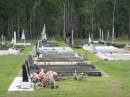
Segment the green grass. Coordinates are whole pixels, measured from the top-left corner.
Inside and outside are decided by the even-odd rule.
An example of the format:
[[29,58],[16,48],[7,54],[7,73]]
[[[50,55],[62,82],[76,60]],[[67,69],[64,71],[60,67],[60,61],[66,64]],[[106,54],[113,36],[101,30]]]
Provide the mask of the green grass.
[[[117,38],[119,39],[115,39],[114,43],[121,44],[130,44],[130,40],[127,39],[125,40],[121,38]],[[112,40],[108,41],[108,42],[112,42],[110,41]]]
[[28,56],[29,52],[30,54],[31,52],[33,49],[33,47],[31,46],[26,46],[24,51],[22,51],[20,55],[23,56]]
[[20,71],[22,58],[21,56],[0,56],[0,95],[6,93],[9,86],[11,82],[12,82],[14,78],[18,73]]
[[[45,88],[38,89],[33,92],[9,92],[7,91],[10,84],[18,73],[21,68],[22,61],[23,61],[28,54],[28,53],[31,49],[31,47],[27,47],[26,49],[21,55],[17,56],[1,56],[0,59],[0,97],[130,97],[130,62],[128,61],[103,61],[99,59],[92,54],[82,50],[83,49],[74,49],[76,53],[77,51],[79,54],[87,56],[92,62],[92,64],[96,64],[94,65],[103,71],[104,71],[110,76],[108,77],[89,77],[81,81],[76,81],[72,79],[67,80],[58,82],[59,86],[61,86],[57,89],[53,89]],[[64,44],[62,41],[59,45],[64,46]]]

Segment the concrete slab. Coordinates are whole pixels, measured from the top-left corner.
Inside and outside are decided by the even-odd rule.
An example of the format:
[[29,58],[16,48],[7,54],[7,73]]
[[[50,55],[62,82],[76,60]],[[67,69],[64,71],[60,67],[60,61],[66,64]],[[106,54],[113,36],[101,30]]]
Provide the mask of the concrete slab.
[[14,45],[25,45],[23,46],[31,45],[31,43],[17,43]]
[[130,53],[126,53],[122,52],[123,53],[119,52],[121,53],[96,53],[96,57],[97,55],[100,59],[105,60],[130,60]]
[[33,84],[31,88],[20,88],[20,85],[23,84],[22,81],[22,77],[16,77],[12,83],[11,84],[8,90],[9,91],[34,91],[33,86]]
[[21,51],[13,49],[9,49],[7,50],[0,50],[0,55],[18,55],[20,52]]

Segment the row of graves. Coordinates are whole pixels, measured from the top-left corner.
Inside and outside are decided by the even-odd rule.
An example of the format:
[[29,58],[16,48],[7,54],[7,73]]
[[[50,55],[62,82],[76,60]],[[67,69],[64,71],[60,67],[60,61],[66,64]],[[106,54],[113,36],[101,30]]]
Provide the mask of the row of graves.
[[89,37],[88,44],[87,42],[84,46],[83,44],[83,49],[85,50],[93,53],[98,57],[103,60],[130,60],[130,45],[128,44],[121,44],[113,43],[102,41],[98,41],[96,42],[91,40],[91,37]]
[[16,77],[9,89],[9,91],[32,91],[35,89],[43,87],[56,88],[58,88],[59,87],[56,82],[59,81],[74,77],[74,79],[81,79],[87,76],[102,76],[102,73],[98,70],[96,68],[86,57],[82,56],[81,56],[76,53],[69,47],[59,47],[58,43],[55,41],[48,41],[45,32],[45,24],[42,32],[42,36],[41,40],[38,41],[34,47],[34,49],[32,53],[30,54],[29,55],[28,59],[22,67],[22,76],[18,77]]
[[[56,81],[59,81],[67,79],[73,77],[76,79],[84,78],[86,76],[102,76],[102,73],[98,70],[97,70],[95,66],[90,63],[90,61],[84,57],[82,56],[80,56],[71,49],[72,48],[66,47],[56,47],[57,45],[56,41],[52,42],[52,40],[50,45],[50,42],[45,41],[41,40],[43,41],[38,41],[35,48],[35,54],[33,55],[29,55],[28,62],[27,60],[26,64],[23,69],[24,70],[23,75],[23,81],[29,81],[29,79],[30,77],[27,75],[31,74],[31,81],[34,83],[34,88],[45,87],[55,88],[59,87],[56,83]],[[27,73],[28,71],[29,73],[29,74]],[[51,47],[49,46],[51,45]],[[53,47],[52,45],[53,44]]]
[[[37,45],[37,49],[36,53],[38,57],[34,57],[33,60],[35,66],[41,68],[42,68],[48,71],[49,70],[55,71],[60,74],[58,75],[64,76],[69,75],[73,75],[73,72],[76,71],[79,73],[83,73],[82,72],[88,75],[95,76],[101,76],[101,72],[100,72],[97,70],[96,69],[92,64],[91,65],[89,60],[82,56],[80,56],[71,49],[72,48],[66,47],[44,47],[44,45],[40,46],[42,45]],[[40,44],[39,42],[38,44]]]
[[0,51],[0,55],[16,55],[20,54],[21,51],[23,51],[26,45],[31,45],[31,43],[26,43],[26,41],[24,40],[26,40],[24,32],[24,29],[21,36],[21,42],[19,43],[16,42],[16,32],[13,33],[13,35],[11,43],[7,43],[5,40],[5,36],[2,35],[1,38]]

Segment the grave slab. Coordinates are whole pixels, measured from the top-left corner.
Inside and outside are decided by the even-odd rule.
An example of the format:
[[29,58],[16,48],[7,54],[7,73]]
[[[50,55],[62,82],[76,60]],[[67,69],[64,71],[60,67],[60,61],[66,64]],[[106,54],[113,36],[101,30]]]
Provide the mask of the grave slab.
[[[34,91],[33,86],[33,84],[31,88],[20,88],[20,84],[21,86],[23,83],[22,81],[22,77],[16,77],[13,81],[8,90],[9,91]],[[30,83],[30,85],[31,85],[31,84]],[[24,85],[24,87],[25,87],[25,86]]]

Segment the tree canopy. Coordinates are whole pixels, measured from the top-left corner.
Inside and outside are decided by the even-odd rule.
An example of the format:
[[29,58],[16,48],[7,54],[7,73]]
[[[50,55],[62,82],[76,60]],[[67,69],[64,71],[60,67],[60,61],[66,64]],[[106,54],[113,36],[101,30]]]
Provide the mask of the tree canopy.
[[47,29],[46,29],[48,36],[52,37],[56,36],[61,37],[63,37],[64,33],[68,36],[71,34],[72,28],[74,31],[74,36],[78,38],[84,38],[88,37],[88,32],[93,33],[93,35],[94,39],[99,37],[99,31],[101,28],[103,32],[106,33],[109,31],[111,36],[113,27],[114,27],[115,37],[119,37],[124,36],[130,38],[130,0],[0,0],[0,35],[4,35],[9,39],[11,39],[13,31],[15,31],[19,34],[16,35],[20,38],[23,29],[24,29],[28,38],[35,38],[39,37],[44,24],[46,24]]

